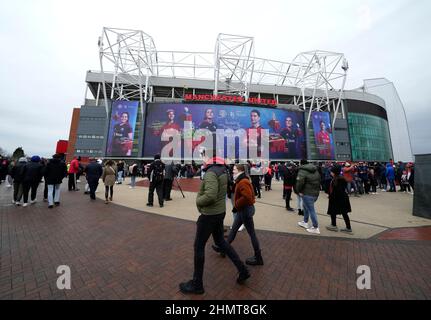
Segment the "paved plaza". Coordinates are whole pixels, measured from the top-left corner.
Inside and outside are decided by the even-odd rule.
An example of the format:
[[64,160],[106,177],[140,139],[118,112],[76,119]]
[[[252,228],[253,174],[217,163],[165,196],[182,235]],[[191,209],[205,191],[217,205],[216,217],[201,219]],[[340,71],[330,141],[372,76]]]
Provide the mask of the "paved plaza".
[[[211,238],[207,245],[204,277],[205,295],[185,295],[179,292],[178,283],[190,279],[193,272],[193,245],[197,213],[194,203],[199,179],[182,179],[185,199],[178,190],[173,191],[173,201],[166,202],[164,208],[145,206],[148,193],[145,181],[140,181],[134,190],[124,184],[115,186],[113,203],[106,205],[103,200],[103,185],[99,185],[98,200],[92,201],[82,192],[84,184],[80,183],[81,192],[69,192],[63,189],[60,207],[48,209],[46,203],[40,202],[25,208],[12,205],[12,189],[0,184],[0,299],[252,299],[431,299],[431,220],[415,217],[411,213],[413,195],[401,193],[383,193],[351,199],[353,212],[350,214],[354,235],[330,232],[325,229],[330,220],[326,214],[327,198],[322,192],[316,205],[322,235],[315,236],[296,226],[300,216],[285,210],[281,196],[281,183],[275,182],[272,191],[263,193],[256,206],[255,223],[265,262],[265,266],[249,267],[252,276],[243,287],[235,283],[236,270],[229,259],[220,257],[211,250]],[[252,247],[246,231],[239,233],[233,245],[243,260],[252,255]],[[59,290],[56,285],[59,275],[56,271],[61,264],[71,268],[71,290]],[[359,290],[356,284],[358,277],[357,268],[362,265],[369,266],[371,271],[371,289]],[[225,224],[230,225],[232,221],[229,202]],[[337,224],[343,228],[344,222],[340,219]],[[295,196],[291,204],[296,207]]]

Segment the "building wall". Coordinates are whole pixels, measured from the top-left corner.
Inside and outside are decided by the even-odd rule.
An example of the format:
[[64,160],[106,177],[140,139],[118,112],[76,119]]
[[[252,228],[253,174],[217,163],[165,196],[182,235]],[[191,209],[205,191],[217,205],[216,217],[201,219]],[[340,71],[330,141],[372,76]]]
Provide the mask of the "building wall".
[[68,144],[66,159],[66,162],[70,162],[73,158],[75,153],[75,146],[77,138],[77,133],[79,124],[80,112],[80,108],[74,108],[73,110],[70,128]]
[[352,154],[352,161],[358,161],[362,160],[367,161],[389,161],[389,159],[393,159],[389,129],[387,120],[381,118],[373,115],[356,113],[348,113],[348,120],[350,137]]
[[351,149],[351,145],[348,128],[348,121],[345,119],[338,119],[338,117],[335,121],[334,132],[335,152],[335,156],[337,161],[344,161],[352,159]]
[[79,121],[79,126],[77,132],[77,139],[75,147],[75,156],[96,157],[104,157],[105,152],[107,128],[108,122],[105,107],[101,106],[88,106],[86,105],[81,107]]
[[414,192],[413,211],[413,215],[427,218],[431,220],[431,195],[429,191],[431,187],[431,154],[427,154],[423,155],[415,155],[415,171]]

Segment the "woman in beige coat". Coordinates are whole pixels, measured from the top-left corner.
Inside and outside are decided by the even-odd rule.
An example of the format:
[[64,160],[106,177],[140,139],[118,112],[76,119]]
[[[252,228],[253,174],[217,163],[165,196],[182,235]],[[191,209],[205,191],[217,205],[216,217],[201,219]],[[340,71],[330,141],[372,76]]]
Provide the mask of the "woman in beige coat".
[[114,162],[112,160],[108,160],[105,165],[102,176],[102,179],[105,185],[105,204],[108,204],[108,191],[110,194],[109,200],[112,201],[113,195],[113,187],[115,183],[116,179],[116,170],[114,166]]

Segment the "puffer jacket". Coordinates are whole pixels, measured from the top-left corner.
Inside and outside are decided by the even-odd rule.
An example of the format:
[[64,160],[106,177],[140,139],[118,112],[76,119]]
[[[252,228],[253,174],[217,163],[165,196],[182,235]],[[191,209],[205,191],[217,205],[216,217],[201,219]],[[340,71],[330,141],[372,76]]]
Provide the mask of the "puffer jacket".
[[203,169],[206,171],[196,199],[196,205],[200,213],[206,215],[214,215],[221,214],[226,212],[226,199],[228,180],[228,175],[226,167],[220,164],[212,164]]
[[318,172],[317,167],[312,164],[305,164],[307,165],[302,165],[299,169],[296,181],[296,186],[295,190],[299,193],[310,196],[318,197],[320,192],[320,182],[321,178]]
[[239,211],[248,206],[252,206],[255,202],[255,198],[254,191],[253,187],[249,179],[244,172],[236,179],[234,191],[234,207]]

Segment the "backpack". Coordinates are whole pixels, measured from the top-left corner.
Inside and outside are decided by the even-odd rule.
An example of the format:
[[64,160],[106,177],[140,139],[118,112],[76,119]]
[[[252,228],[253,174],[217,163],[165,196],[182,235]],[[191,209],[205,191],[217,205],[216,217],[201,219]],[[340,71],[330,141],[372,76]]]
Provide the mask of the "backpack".
[[162,162],[160,161],[155,161],[153,164],[152,177],[151,181],[154,182],[158,182],[163,181],[164,177],[164,166]]

